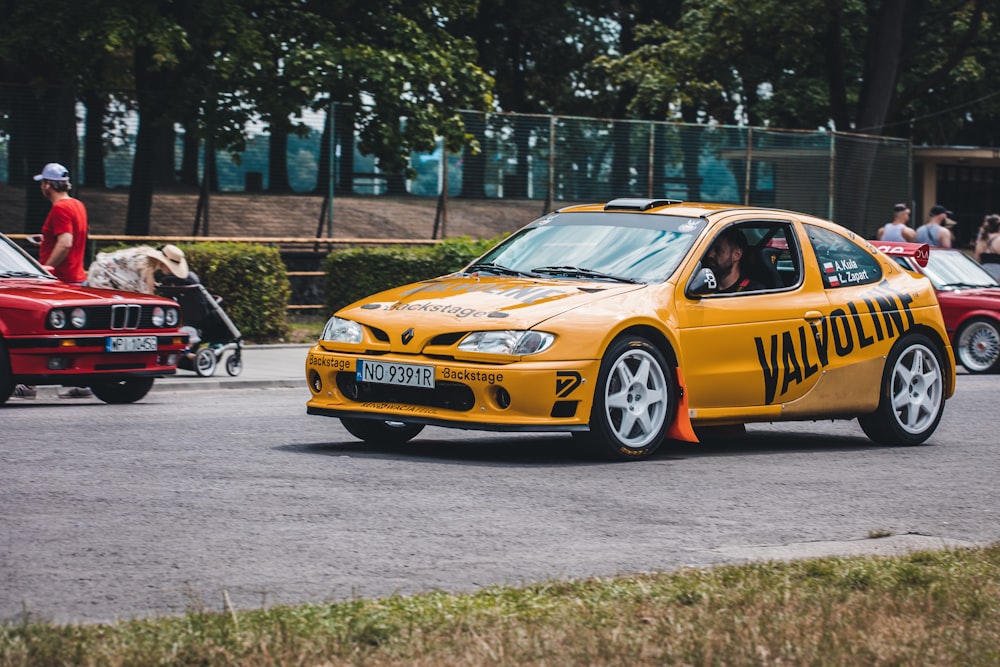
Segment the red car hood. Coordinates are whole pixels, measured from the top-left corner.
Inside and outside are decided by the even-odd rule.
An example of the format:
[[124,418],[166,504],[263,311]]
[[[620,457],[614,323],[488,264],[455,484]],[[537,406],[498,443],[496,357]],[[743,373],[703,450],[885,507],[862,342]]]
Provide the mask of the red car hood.
[[6,306],[13,306],[22,301],[36,304],[40,302],[52,305],[86,305],[94,301],[105,301],[110,298],[130,301],[134,303],[148,300],[163,301],[162,297],[132,292],[125,292],[83,287],[66,284],[60,281],[43,279],[4,278],[0,282],[0,297]]
[[982,287],[953,290],[937,290],[937,297],[942,306],[952,303],[959,304],[966,308],[977,306],[1000,311],[1000,287]]

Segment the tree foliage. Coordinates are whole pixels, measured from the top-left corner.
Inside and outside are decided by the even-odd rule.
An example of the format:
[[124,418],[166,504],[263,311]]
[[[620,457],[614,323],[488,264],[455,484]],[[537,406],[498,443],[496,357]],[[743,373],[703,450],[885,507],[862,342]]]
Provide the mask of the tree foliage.
[[[126,231],[147,232],[153,187],[175,181],[175,127],[185,131],[180,182],[197,183],[199,151],[206,147],[238,153],[252,121],[267,125],[275,147],[269,166],[272,188],[287,186],[283,141],[303,129],[302,109],[350,108],[349,123],[358,133],[361,150],[376,157],[383,171],[403,175],[411,152],[431,150],[442,136],[449,151],[467,147],[467,159],[475,160],[482,126],[466,127],[458,110],[498,111],[805,128],[830,127],[840,130],[908,137],[919,143],[1000,144],[998,0],[553,0],[294,0],[54,0],[43,5],[22,0],[0,0],[0,129],[9,139],[10,180],[23,183],[37,167],[26,158],[41,152],[72,164],[76,154],[76,103],[86,105],[85,171],[89,180],[102,181],[101,149],[110,136],[123,137],[118,113],[136,112],[140,120]],[[546,141],[545,132],[514,127],[518,142]],[[26,147],[26,136],[42,138]]]
[[637,29],[637,47],[631,52],[598,60],[619,81],[631,83],[638,91],[629,109],[636,116],[811,129],[832,126],[839,130],[910,137],[917,141],[944,141],[973,124],[990,128],[1000,101],[990,93],[996,89],[996,39],[994,35],[1000,9],[992,0],[807,0],[791,3],[775,0],[689,0],[676,23],[653,22]]
[[215,150],[241,149],[250,119],[261,119],[279,134],[296,129],[292,117],[308,105],[330,99],[353,104],[363,149],[376,156],[387,170],[402,169],[411,151],[431,149],[440,135],[453,150],[475,143],[456,112],[460,109],[489,109],[493,83],[478,65],[473,41],[449,33],[449,24],[473,11],[474,5],[466,0],[414,1],[303,0],[292,3],[282,0],[56,0],[43,7],[22,0],[0,0],[0,84],[15,83],[37,91],[59,86],[72,94],[30,113],[42,123],[53,120],[53,105],[61,108],[63,116],[57,125],[68,135],[68,146],[48,152],[71,164],[75,102],[100,83],[116,86],[116,97],[140,116],[126,230],[136,234],[147,233],[153,184],[173,177],[173,127],[183,125],[187,139],[205,138]]

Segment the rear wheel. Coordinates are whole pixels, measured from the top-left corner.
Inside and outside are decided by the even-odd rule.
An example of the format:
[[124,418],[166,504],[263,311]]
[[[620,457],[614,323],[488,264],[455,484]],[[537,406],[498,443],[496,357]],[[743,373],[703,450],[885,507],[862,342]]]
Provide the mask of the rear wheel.
[[342,417],[341,422],[347,431],[362,441],[373,444],[401,444],[409,441],[423,430],[424,425],[393,421],[372,420]]
[[96,382],[89,387],[96,397],[108,404],[124,404],[136,402],[144,397],[153,386],[154,378],[146,377],[137,377],[114,381]]
[[197,374],[202,377],[208,377],[213,375],[216,369],[217,359],[212,349],[206,346],[197,352],[194,362],[194,367]]
[[983,318],[978,318],[970,321],[963,326],[956,337],[956,350],[959,362],[969,373],[994,373],[1000,370],[1000,325],[995,321]]
[[612,343],[603,359],[595,393],[588,436],[584,436],[599,453],[615,460],[641,460],[652,454],[663,441],[675,408],[676,400],[671,370],[662,353],[645,339],[638,337],[626,337]]
[[944,377],[937,348],[931,340],[922,334],[909,334],[896,344],[888,357],[883,373],[880,402],[876,411],[858,418],[859,423],[867,436],[875,442],[887,445],[917,445],[923,443],[936,429],[943,413],[945,394]]

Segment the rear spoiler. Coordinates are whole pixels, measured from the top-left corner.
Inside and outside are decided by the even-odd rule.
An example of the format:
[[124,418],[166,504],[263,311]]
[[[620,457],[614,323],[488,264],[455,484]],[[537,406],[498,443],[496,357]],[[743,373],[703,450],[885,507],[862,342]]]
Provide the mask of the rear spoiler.
[[901,256],[914,258],[918,265],[922,267],[926,266],[928,261],[930,244],[922,243],[892,242],[886,242],[874,240],[869,242],[879,250],[891,256]]

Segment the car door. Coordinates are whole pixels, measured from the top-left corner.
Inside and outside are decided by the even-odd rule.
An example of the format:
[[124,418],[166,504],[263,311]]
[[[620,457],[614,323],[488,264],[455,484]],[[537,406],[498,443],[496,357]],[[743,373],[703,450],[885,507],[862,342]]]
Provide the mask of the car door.
[[[821,375],[809,319],[820,319],[829,308],[818,276],[807,277],[803,269],[801,227],[788,220],[750,220],[716,228],[717,235],[732,225],[738,227],[748,239],[748,252],[755,256],[753,261],[770,262],[781,276],[780,284],[759,291],[691,296],[689,285],[701,269],[700,261],[687,276],[688,284],[680,286],[677,294],[680,344],[680,366],[687,389],[688,406],[703,418],[705,411],[761,408],[780,412],[781,404],[803,397],[815,386]],[[696,252],[706,254],[715,236],[706,239]]]

